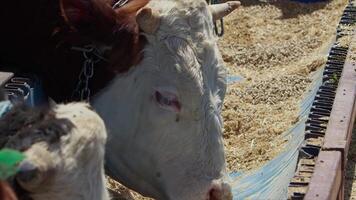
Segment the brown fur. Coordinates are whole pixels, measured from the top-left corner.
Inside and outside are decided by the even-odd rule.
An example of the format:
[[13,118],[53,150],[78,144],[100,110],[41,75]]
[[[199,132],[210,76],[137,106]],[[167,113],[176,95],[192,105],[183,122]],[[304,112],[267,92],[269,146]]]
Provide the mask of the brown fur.
[[137,11],[147,4],[149,0],[130,0],[128,4],[115,10],[111,8],[115,2],[111,0],[38,0],[34,1],[15,0],[2,3],[0,10],[0,43],[2,47],[0,51],[0,69],[9,69],[14,72],[15,68],[22,72],[36,72],[42,77],[47,94],[57,101],[63,101],[76,100],[71,98],[78,81],[78,77],[83,65],[84,59],[81,52],[72,51],[73,46],[82,46],[93,43],[98,45],[111,46],[112,50],[105,53],[104,57],[109,58],[109,62],[101,61],[95,65],[95,74],[89,84],[93,94],[104,87],[118,73],[123,73],[139,62],[142,57],[141,52],[145,44],[145,40],[139,33],[139,29],[135,19]]
[[17,200],[16,196],[13,191],[6,182],[4,182],[0,181],[0,199],[3,200]]
[[30,108],[24,105],[16,105],[11,111],[1,118],[0,123],[0,149],[5,147],[8,148],[12,148],[16,149],[20,151],[26,151],[33,144],[38,142],[45,141],[49,144],[51,144],[59,141],[60,137],[70,132],[74,125],[70,121],[66,119],[57,119],[53,110],[48,108]]

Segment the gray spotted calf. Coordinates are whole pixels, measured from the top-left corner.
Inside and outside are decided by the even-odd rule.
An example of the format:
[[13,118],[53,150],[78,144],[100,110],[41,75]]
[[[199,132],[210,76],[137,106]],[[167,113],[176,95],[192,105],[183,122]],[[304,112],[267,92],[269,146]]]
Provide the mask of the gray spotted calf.
[[21,163],[19,173],[16,175],[15,180],[23,191],[19,196],[19,199],[25,199],[30,198],[34,200],[105,200],[110,198],[105,187],[104,166],[104,154],[106,139],[107,136],[104,124],[100,117],[94,112],[90,108],[87,104],[79,103],[73,103],[65,105],[59,105],[53,108],[37,109],[28,108],[23,106],[16,106],[0,120],[0,147],[10,148],[20,150],[26,155],[26,159]]

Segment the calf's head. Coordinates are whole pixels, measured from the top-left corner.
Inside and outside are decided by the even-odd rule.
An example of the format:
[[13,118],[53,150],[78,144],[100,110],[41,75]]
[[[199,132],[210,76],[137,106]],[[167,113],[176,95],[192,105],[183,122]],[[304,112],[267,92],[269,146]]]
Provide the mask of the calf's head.
[[[105,200],[109,199],[108,194],[105,188],[104,165],[104,154],[106,138],[106,131],[103,120],[86,104],[77,103],[75,104],[59,105],[52,109],[30,109],[23,107],[16,107],[3,118],[0,124],[0,134],[5,135],[13,132],[13,134],[6,143],[5,147],[24,151],[26,158],[20,165],[16,179],[22,189],[27,192],[28,196],[34,200],[63,200],[61,199],[74,200],[82,199],[91,200]],[[22,192],[19,199],[25,198]]]

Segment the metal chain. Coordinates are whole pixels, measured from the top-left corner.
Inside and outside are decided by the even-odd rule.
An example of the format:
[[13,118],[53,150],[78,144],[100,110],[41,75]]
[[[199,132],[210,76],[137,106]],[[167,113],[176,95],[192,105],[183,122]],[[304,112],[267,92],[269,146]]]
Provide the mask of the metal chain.
[[112,8],[114,9],[119,8],[123,6],[127,3],[128,3],[129,0],[118,0],[113,6]]
[[219,21],[220,21],[220,30],[219,30],[217,22],[214,22],[215,32],[217,36],[222,37],[224,34],[224,30],[225,32],[224,27],[224,22],[222,17]]
[[93,45],[88,45],[83,48],[81,47],[72,47],[72,50],[81,51],[85,60],[83,64],[83,66],[78,78],[78,82],[75,90],[73,91],[72,98],[79,97],[81,101],[85,101],[89,102],[91,93],[91,91],[89,87],[89,83],[90,79],[94,76],[94,65],[100,61],[102,60],[107,61],[101,54],[97,48]]

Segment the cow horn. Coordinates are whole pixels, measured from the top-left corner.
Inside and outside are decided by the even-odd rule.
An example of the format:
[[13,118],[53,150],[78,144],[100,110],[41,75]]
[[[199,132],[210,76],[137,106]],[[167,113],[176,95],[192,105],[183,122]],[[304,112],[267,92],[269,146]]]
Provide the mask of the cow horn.
[[217,4],[211,5],[209,7],[212,14],[213,18],[214,21],[218,20],[226,16],[236,9],[241,5],[240,1],[227,1],[229,2]]
[[151,34],[155,33],[159,26],[160,22],[159,13],[151,9],[152,8],[145,7],[139,11],[136,17],[136,20],[141,30],[146,33]]

